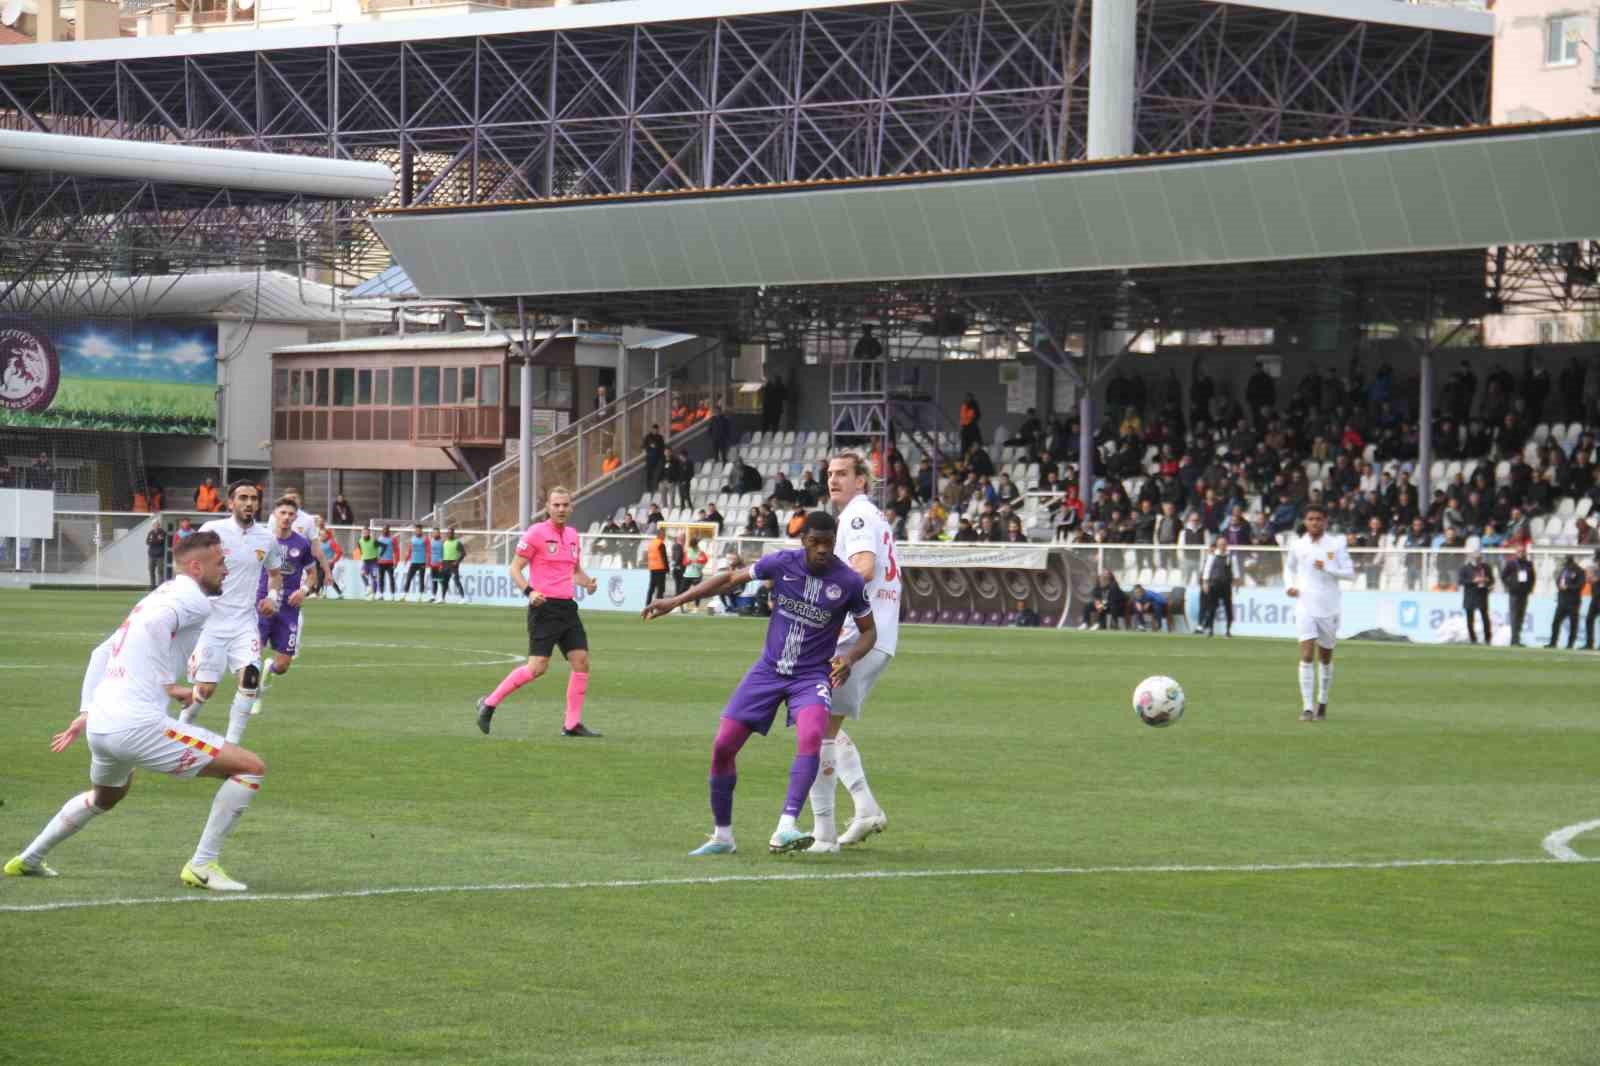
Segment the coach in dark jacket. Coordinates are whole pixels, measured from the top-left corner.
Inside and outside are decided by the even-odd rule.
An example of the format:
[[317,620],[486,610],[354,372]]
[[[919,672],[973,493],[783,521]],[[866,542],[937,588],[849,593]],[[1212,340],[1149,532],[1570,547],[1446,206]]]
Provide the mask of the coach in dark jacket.
[[1213,543],[1211,553],[1206,557],[1201,576],[1201,609],[1200,626],[1208,636],[1214,636],[1214,623],[1219,606],[1226,610],[1225,636],[1231,637],[1231,626],[1234,616],[1232,590],[1236,578],[1235,563],[1229,552],[1229,540],[1219,536]]
[[1489,594],[1495,586],[1494,570],[1486,563],[1480,553],[1475,553],[1471,559],[1458,570],[1457,582],[1462,591],[1463,605],[1466,615],[1470,641],[1476,643],[1477,638],[1474,623],[1475,613],[1482,618],[1485,644],[1492,644],[1492,635],[1488,609]]
[[1553,649],[1557,646],[1560,627],[1564,620],[1568,622],[1568,637],[1567,646],[1570,650],[1575,645],[1579,608],[1585,580],[1584,572],[1572,555],[1566,556],[1561,569],[1556,576],[1557,604],[1548,647]]
[[1126,596],[1110,570],[1102,570],[1098,585],[1093,587],[1082,614],[1082,628],[1107,628],[1108,623],[1119,626],[1126,610]]
[[1511,634],[1511,646],[1522,646],[1520,635],[1526,615],[1528,599],[1534,590],[1536,582],[1534,565],[1528,557],[1528,541],[1522,540],[1517,542],[1514,555],[1503,564],[1501,578],[1509,598]]

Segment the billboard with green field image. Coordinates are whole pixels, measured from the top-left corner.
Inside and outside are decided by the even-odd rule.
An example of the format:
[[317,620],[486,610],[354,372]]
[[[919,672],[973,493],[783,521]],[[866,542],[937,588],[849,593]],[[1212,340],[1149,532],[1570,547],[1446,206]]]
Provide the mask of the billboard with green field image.
[[217,326],[210,322],[133,322],[110,320],[56,320],[0,319],[0,426],[72,429],[204,436],[215,434]]

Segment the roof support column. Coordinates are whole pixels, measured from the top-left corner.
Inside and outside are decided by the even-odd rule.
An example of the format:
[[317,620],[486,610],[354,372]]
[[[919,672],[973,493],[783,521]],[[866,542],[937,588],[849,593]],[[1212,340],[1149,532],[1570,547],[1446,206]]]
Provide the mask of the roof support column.
[[1419,513],[1426,517],[1431,501],[1432,488],[1430,470],[1433,457],[1433,426],[1434,380],[1432,322],[1424,322],[1419,362],[1418,455],[1415,480]]
[[1094,451],[1093,389],[1096,378],[1096,356],[1100,341],[1100,330],[1097,323],[1092,322],[1085,330],[1082,369],[1082,381],[1079,386],[1078,407],[1079,429],[1079,497],[1086,509],[1091,505],[1094,498]]
[[1138,54],[1137,16],[1138,4],[1132,0],[1094,0],[1092,7],[1087,127],[1088,157],[1092,159],[1133,155],[1134,150],[1134,118]]

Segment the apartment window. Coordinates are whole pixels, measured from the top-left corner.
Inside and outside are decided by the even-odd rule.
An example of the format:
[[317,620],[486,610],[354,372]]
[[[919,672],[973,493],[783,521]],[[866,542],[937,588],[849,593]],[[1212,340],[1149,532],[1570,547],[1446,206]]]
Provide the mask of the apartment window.
[[340,407],[346,407],[353,406],[355,398],[355,368],[334,368],[334,385],[333,406]]
[[441,402],[448,404],[453,404],[457,402],[458,381],[458,368],[443,368],[443,378]]
[[414,367],[397,367],[392,370],[392,393],[391,402],[392,406],[408,407],[412,405],[413,401]]
[[370,406],[372,402],[372,379],[373,371],[369,369],[359,369],[357,375],[357,390],[356,403],[360,406]]
[[330,407],[330,377],[328,368],[321,368],[316,371],[316,389],[315,406],[322,407]]
[[285,370],[274,370],[273,375],[273,408],[280,408],[288,405],[289,385],[289,372]]
[[386,406],[389,402],[389,369],[378,369],[373,372],[373,403],[378,406]]
[[469,405],[475,403],[476,397],[476,368],[468,367],[460,370],[459,400],[460,404]]
[[1561,344],[1564,339],[1564,323],[1559,319],[1552,318],[1539,320],[1537,324],[1537,333],[1538,343],[1544,345]]
[[437,406],[440,401],[440,367],[418,367],[418,406]]
[[481,369],[481,388],[479,396],[480,406],[497,406],[500,401],[500,384],[499,380],[500,368],[496,366],[486,366]]
[[1575,65],[1579,60],[1579,50],[1584,39],[1587,19],[1580,15],[1565,15],[1549,18],[1546,23],[1547,34],[1545,66],[1564,66]]

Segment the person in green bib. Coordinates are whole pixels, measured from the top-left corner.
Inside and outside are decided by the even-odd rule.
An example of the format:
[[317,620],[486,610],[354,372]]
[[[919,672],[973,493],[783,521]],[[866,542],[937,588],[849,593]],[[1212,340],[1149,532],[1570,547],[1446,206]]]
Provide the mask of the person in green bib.
[[379,591],[379,573],[378,562],[381,551],[380,543],[369,527],[363,533],[358,542],[358,549],[361,562],[363,583],[367,590],[367,598],[375,599]]
[[452,527],[447,532],[442,547],[446,589],[453,580],[459,602],[466,603],[465,591],[458,573],[465,556],[464,544],[459,538],[456,530]]

